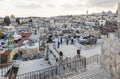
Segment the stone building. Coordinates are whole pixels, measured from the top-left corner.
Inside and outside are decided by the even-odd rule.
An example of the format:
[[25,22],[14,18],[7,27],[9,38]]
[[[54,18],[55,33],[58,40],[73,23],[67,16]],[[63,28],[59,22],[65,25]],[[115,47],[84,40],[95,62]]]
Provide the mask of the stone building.
[[120,47],[119,49],[120,45],[120,39],[116,38],[117,37],[113,38],[112,36],[112,39],[110,38],[107,39],[107,37],[104,41],[104,45],[103,46],[101,60],[102,62],[101,63],[103,68],[110,74],[112,79],[120,79]]
[[117,17],[118,15],[117,21],[117,26],[119,35],[120,33],[120,3],[118,3],[118,10]]

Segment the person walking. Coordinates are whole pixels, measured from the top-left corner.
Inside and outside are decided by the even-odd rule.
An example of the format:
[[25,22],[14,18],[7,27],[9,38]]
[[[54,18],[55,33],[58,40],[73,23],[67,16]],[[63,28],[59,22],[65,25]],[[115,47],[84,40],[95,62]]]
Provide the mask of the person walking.
[[66,44],[67,46],[69,41],[68,38],[66,38]]
[[71,38],[71,44],[74,44],[74,38]]
[[62,46],[62,36],[60,40],[61,44]]
[[57,48],[60,48],[60,41],[58,39],[57,44]]

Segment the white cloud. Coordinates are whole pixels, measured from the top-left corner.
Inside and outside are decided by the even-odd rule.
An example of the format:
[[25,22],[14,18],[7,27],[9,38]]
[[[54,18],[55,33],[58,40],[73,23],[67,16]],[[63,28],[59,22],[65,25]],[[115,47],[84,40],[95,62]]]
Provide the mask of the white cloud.
[[56,6],[52,4],[47,4],[47,7],[54,8]]
[[79,14],[86,13],[86,12],[88,9],[90,13],[95,12],[99,12],[105,10],[110,10],[115,12],[117,9],[117,3],[120,2],[119,0],[0,0],[0,16],[10,15],[11,13],[16,15],[17,16],[51,16],[72,14]]
[[34,3],[30,3],[28,4],[20,4],[16,5],[16,7],[26,9],[32,9],[37,8],[41,8],[41,5],[39,4]]

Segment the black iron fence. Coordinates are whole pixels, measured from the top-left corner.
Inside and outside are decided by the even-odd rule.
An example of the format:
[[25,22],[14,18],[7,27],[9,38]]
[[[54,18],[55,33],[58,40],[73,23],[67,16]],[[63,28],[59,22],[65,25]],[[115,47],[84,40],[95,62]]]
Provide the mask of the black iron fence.
[[0,64],[0,77],[4,77],[4,76],[9,70],[12,66],[12,63],[8,63],[4,64]]
[[98,64],[102,63],[101,62],[101,56],[98,54],[96,54],[87,58],[86,59],[86,64],[88,65],[96,62]]
[[[45,69],[32,72],[19,75],[16,76],[16,78],[12,78],[12,77],[8,79],[53,79],[57,77],[64,76],[62,75],[68,74],[72,72],[76,72],[82,69],[82,70],[87,68],[85,67],[90,64],[95,63],[95,62],[99,64],[100,62],[100,55],[96,54],[96,55],[91,56],[87,58],[83,57],[79,56],[81,57],[77,56],[76,55],[73,59],[69,59],[69,58],[63,60],[63,63],[62,63],[57,66],[55,66]],[[10,66],[9,65],[7,69],[7,66],[5,70],[3,67],[2,72],[3,74],[4,72],[4,74],[0,75],[1,77],[5,77],[4,76],[5,72],[7,72],[8,71]]]
[[51,78],[52,79],[58,76],[60,76],[70,72],[79,70],[85,68],[86,68],[86,61],[85,63],[86,59],[83,57],[79,59],[74,61],[61,64],[58,66],[51,67],[46,69],[40,70],[33,72],[28,73],[20,75],[17,76],[16,79],[47,79]]

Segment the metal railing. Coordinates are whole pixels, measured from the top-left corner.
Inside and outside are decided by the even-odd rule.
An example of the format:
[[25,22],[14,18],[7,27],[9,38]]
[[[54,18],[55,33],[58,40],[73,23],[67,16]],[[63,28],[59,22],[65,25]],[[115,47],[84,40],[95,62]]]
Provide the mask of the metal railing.
[[4,77],[4,76],[9,70],[12,66],[12,63],[7,63],[3,64],[0,64],[0,77]]
[[[77,56],[76,56],[71,60],[64,60],[63,63],[62,63],[57,66],[55,66],[41,70],[35,71],[32,72],[19,75],[16,76],[16,79],[54,79],[54,78],[62,76],[68,73],[75,72],[76,72],[82,69],[82,70],[87,68],[85,67],[90,64],[95,63],[95,62],[99,64],[100,62],[100,57],[101,59],[100,55],[96,54],[96,55],[91,56],[87,58],[83,57],[77,58]],[[5,68],[2,68],[2,73],[4,73],[0,75],[2,77],[4,77],[5,73],[10,69],[10,66],[6,66]],[[14,79],[12,77],[8,79]]]
[[84,58],[80,58],[80,59],[73,61],[61,64],[57,66],[51,67],[46,69],[40,70],[33,72],[28,73],[20,75],[17,76],[16,79],[48,79],[52,78],[52,79],[58,76],[64,75],[66,73],[73,72],[71,71],[76,71],[81,69],[86,68],[86,62],[85,64],[86,59]]
[[86,64],[88,65],[96,62],[98,64],[102,63],[101,62],[101,55],[97,54],[94,55],[87,58],[86,59]]

